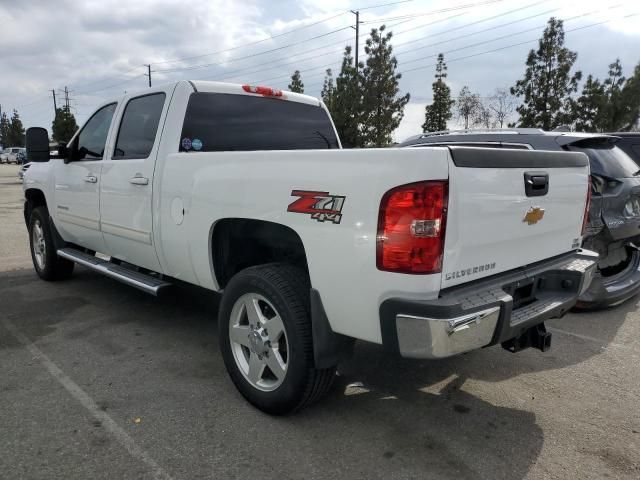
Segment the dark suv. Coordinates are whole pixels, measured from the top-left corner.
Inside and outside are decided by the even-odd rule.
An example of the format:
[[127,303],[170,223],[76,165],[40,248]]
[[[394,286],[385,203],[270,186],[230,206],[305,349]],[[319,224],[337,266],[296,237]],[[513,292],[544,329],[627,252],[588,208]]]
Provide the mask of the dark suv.
[[600,256],[598,273],[591,286],[580,298],[576,308],[591,309],[616,305],[628,299],[640,291],[640,254],[636,245],[640,245],[640,167],[622,150],[615,145],[619,138],[611,135],[587,134],[568,132],[547,132],[537,129],[518,129],[504,130],[473,130],[430,133],[414,136],[397,145],[401,147],[422,147],[455,145],[494,148],[545,150],[563,150],[584,152],[590,158],[592,193],[588,224],[582,247],[598,252]]

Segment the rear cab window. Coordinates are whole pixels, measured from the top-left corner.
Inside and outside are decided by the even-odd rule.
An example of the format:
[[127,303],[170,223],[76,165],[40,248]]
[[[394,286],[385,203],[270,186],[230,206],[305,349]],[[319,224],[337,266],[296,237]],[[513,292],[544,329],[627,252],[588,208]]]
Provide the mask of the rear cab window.
[[183,125],[179,150],[208,152],[225,151],[289,150],[306,149],[337,149],[339,145],[332,123],[326,111],[318,105],[312,105],[299,102],[245,95],[203,92],[195,92],[190,95]]

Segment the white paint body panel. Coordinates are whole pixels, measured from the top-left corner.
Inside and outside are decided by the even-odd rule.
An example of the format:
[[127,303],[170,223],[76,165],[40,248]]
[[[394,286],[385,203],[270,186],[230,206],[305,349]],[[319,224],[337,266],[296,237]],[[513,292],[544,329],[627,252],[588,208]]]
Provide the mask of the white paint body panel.
[[[54,218],[60,234],[69,241],[80,244],[93,250],[101,251],[105,248],[102,234],[100,230],[99,192],[100,182],[101,161],[81,161],[65,164],[61,161],[50,162],[54,169],[54,190],[52,198],[53,202],[48,204],[50,213]],[[96,180],[94,184],[86,180],[93,176]]]
[[[450,287],[553,257],[575,249],[581,242],[581,232],[589,172],[587,167],[565,168],[506,168],[498,169],[476,168],[458,168],[452,165],[449,181],[449,205],[446,232],[442,288]],[[524,172],[544,169],[549,175],[549,191],[545,196],[527,197],[524,193]],[[530,207],[544,208],[544,217],[532,226],[523,220]],[[488,271],[474,272],[474,268],[487,264],[496,266]],[[471,268],[471,276],[466,274]]]
[[[528,263],[533,255],[520,262],[517,257],[525,231],[521,229],[520,209],[509,185],[511,175],[523,175],[519,172],[501,172],[491,169],[460,174],[456,171],[447,148],[411,149],[311,150],[242,152],[178,152],[182,125],[189,96],[195,89],[190,82],[178,82],[159,122],[163,132],[158,134],[152,155],[140,165],[120,166],[125,160],[99,162],[103,177],[101,204],[102,222],[150,234],[150,243],[117,240],[113,230],[104,232],[103,248],[91,248],[89,234],[65,229],[56,216],[54,220],[65,239],[205,288],[218,290],[212,259],[211,235],[217,221],[228,218],[258,219],[282,224],[296,231],[304,245],[312,286],[319,291],[332,328],[335,332],[381,344],[379,306],[384,300],[394,297],[430,300],[437,299],[443,282],[441,274],[413,275],[384,272],[376,269],[376,237],[380,201],[385,192],[400,185],[425,180],[451,179],[445,262],[445,269],[483,260],[490,253],[506,267]],[[569,203],[578,200],[579,187],[583,205],[586,188],[586,169],[558,177],[559,186],[568,193],[554,195],[548,207],[551,217],[544,233],[561,232],[561,238],[534,239],[531,243],[541,244],[540,258],[571,250],[569,235],[578,236],[580,227],[565,229],[559,227],[557,215],[568,215],[572,212]],[[297,199],[290,194],[295,189],[324,191],[345,197],[341,223],[319,222],[304,214],[286,212],[288,205]],[[49,204],[57,203],[55,182],[68,182],[69,168],[57,159],[44,164],[36,164],[27,171],[24,188],[37,188],[44,192]],[[139,198],[124,182],[140,169],[150,180],[149,189]],[[248,95],[237,85],[196,82],[198,90]],[[324,106],[318,99],[285,92],[285,99]],[[112,152],[116,128],[112,127],[106,151]],[[120,119],[122,106],[133,94],[120,100],[115,123]],[[475,212],[489,214],[489,228]],[[516,219],[518,231],[506,226]],[[145,92],[161,91],[162,87]]]

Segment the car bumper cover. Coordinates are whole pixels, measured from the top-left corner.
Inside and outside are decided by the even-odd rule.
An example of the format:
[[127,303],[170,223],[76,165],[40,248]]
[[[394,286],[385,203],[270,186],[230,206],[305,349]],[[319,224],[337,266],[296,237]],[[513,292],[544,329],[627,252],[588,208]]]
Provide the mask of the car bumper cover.
[[385,300],[380,307],[380,316],[383,344],[389,349],[409,358],[444,358],[506,341],[524,334],[528,330],[548,319],[561,317],[575,305],[578,298],[589,286],[596,270],[597,254],[583,249],[571,253],[464,285],[441,291],[438,300],[421,300],[394,298]]

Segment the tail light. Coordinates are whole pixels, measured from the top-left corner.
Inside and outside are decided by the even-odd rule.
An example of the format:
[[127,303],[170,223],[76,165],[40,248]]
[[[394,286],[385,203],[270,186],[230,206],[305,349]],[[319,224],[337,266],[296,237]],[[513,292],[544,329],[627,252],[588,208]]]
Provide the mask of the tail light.
[[243,85],[242,87],[245,92],[259,94],[264,96],[281,97],[283,96],[283,91],[269,87],[259,86]]
[[441,180],[437,181],[427,181],[400,186],[388,191],[382,198],[379,214],[377,241],[377,267],[381,270],[414,274],[428,274],[441,272],[447,207],[448,181]]
[[591,178],[589,175],[588,179],[587,190],[587,194],[584,213],[583,219],[582,230],[581,234],[584,236],[586,232],[587,227],[589,218],[589,211],[590,207],[591,195],[592,185]]

